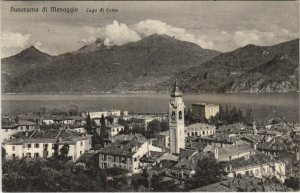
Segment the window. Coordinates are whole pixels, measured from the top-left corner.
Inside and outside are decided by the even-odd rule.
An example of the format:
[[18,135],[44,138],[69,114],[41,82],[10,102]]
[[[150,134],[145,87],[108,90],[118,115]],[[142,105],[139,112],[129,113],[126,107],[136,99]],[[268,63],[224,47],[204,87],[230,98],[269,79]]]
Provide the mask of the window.
[[80,145],[83,146],[83,142],[81,140]]
[[29,128],[28,124],[26,127],[27,131]]
[[82,155],[82,151],[80,151],[80,155]]
[[27,147],[28,149],[31,148],[31,144],[27,144]]
[[39,153],[35,153],[34,156],[34,158],[38,158],[39,157]]
[[117,132],[119,132],[119,128],[117,128]]
[[137,158],[134,158],[134,162],[138,161],[137,160]]
[[35,145],[35,148],[39,148],[39,144],[37,142]]
[[24,153],[22,153],[22,157],[24,158]]
[[171,119],[174,120],[175,120],[175,111],[172,111]]
[[16,157],[16,155],[14,154],[12,154],[13,159],[17,158]]
[[182,119],[182,111],[179,111],[179,119]]
[[26,157],[31,158],[31,153],[26,153]]
[[12,151],[15,151],[15,146],[12,146]]
[[202,134],[205,135],[205,131],[202,131]]
[[255,176],[259,176],[259,169],[256,169],[255,172]]

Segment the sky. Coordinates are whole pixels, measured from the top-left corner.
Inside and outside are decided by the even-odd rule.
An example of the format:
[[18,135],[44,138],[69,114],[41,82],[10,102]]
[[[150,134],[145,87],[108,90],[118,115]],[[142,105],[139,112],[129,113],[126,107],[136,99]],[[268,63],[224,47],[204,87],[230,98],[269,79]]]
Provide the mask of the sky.
[[[214,49],[223,52],[231,51],[248,44],[262,45],[272,45],[294,39],[299,37],[299,20],[298,1],[192,1],[188,2],[178,1],[172,2],[168,1],[156,2],[151,1],[145,2],[138,1],[124,2],[110,1],[98,2],[75,2],[68,1],[64,2],[10,1],[1,1],[1,58],[13,55],[32,45],[48,54],[56,55],[76,50],[98,38],[120,45],[139,40],[146,36],[156,33],[169,35],[177,39],[195,43],[203,48]],[[11,7],[18,8],[41,8],[48,7],[48,12],[31,13],[11,12]],[[57,13],[49,12],[50,6],[62,8],[79,8],[77,13]],[[99,9],[101,8],[118,9],[118,12],[87,12],[87,9]]]

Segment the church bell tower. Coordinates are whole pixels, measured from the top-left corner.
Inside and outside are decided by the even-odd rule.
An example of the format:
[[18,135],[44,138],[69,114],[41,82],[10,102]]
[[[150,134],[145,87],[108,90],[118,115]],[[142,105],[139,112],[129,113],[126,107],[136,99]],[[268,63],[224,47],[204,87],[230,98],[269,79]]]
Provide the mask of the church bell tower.
[[184,122],[184,103],[182,97],[182,93],[177,84],[176,80],[173,89],[171,93],[171,98],[169,104],[169,125],[170,131],[170,149],[172,154],[175,153],[179,154],[180,150],[185,148],[185,143]]

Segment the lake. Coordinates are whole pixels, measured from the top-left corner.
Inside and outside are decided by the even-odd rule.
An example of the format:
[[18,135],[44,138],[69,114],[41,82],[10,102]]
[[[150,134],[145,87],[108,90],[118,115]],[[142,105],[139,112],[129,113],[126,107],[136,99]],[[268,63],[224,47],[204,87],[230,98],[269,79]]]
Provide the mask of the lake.
[[[62,108],[69,109],[73,105],[78,106],[80,110],[87,110],[92,111],[107,107],[111,107],[122,110],[128,110],[129,112],[152,113],[164,113],[168,112],[168,103],[170,98],[169,94],[56,94],[52,95],[48,94],[4,94],[2,97],[2,113],[12,114],[19,113],[23,113],[37,111],[42,107],[46,107],[47,109]],[[299,93],[285,93],[267,94],[263,93],[255,94],[244,93],[240,94],[208,94],[184,94],[183,97],[186,107],[191,107],[192,103],[200,102],[213,103],[231,106],[233,105],[244,110],[249,106],[253,108],[256,121],[257,120],[263,120],[274,110],[280,113],[289,121],[295,122],[299,121]]]

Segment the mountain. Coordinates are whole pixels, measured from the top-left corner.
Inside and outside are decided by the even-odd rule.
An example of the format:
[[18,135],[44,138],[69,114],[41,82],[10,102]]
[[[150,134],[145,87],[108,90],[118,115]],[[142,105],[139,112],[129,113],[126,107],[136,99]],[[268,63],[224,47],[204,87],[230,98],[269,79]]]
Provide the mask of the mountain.
[[98,39],[93,43],[85,46],[76,51],[56,56],[50,56],[40,51],[33,47],[29,48],[14,56],[2,59],[2,86],[2,91],[6,93],[11,92],[15,93],[22,92],[96,92],[111,91],[113,92],[143,90],[157,90],[156,86],[162,81],[166,81],[176,74],[180,72],[199,65],[204,62],[206,62],[220,54],[218,51],[204,49],[193,43],[177,40],[168,36],[154,34],[138,41],[119,46],[111,44],[107,47],[103,40]]
[[181,85],[185,92],[294,92],[299,90],[299,39],[290,41],[271,46],[262,46],[248,45],[230,52],[224,53],[217,56],[211,60],[189,69],[178,73],[171,79],[158,85],[158,87],[163,88],[171,83],[176,78],[181,81]]

